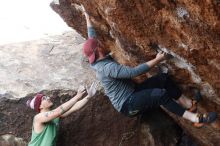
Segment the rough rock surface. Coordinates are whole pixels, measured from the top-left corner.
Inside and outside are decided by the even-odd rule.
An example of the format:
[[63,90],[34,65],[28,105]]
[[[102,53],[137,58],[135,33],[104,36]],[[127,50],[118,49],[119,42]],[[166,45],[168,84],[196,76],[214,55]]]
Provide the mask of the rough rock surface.
[[[170,71],[174,76],[177,82],[181,85],[186,96],[192,97],[192,89],[196,87],[202,90],[203,100],[199,106],[199,110],[204,112],[213,111],[220,113],[220,52],[220,4],[219,0],[196,0],[192,1],[186,0],[134,0],[95,0],[91,1],[85,0],[59,0],[59,3],[51,3],[51,7],[61,16],[68,25],[76,30],[86,38],[86,24],[85,19],[81,12],[80,4],[84,5],[90,16],[98,35],[98,39],[102,42],[105,47],[113,52],[115,59],[124,64],[131,66],[137,65],[137,64],[151,59],[155,54],[158,49],[172,54],[175,57],[169,61],[165,62]],[[201,129],[196,129],[189,123],[184,120],[180,120],[174,116],[174,119],[192,136],[196,139],[199,144],[209,146],[213,146],[220,145],[220,132],[217,128],[217,124],[213,126],[208,126]]]
[[87,64],[82,64],[83,56],[81,52],[82,44],[84,40],[79,34],[74,31],[64,32],[63,35],[52,36],[47,38],[41,39],[34,41],[30,41],[21,43],[17,43],[5,45],[0,46],[0,97],[17,98],[25,97],[28,93],[34,93],[38,92],[42,90],[53,90],[57,89],[62,90],[62,89],[69,90],[67,89],[76,90],[80,84],[90,83],[95,79],[94,74],[89,68]]
[[[149,112],[145,114],[145,116],[137,118],[128,118],[117,112],[112,106],[107,98],[100,93],[83,109],[62,120],[61,120],[57,144],[57,146],[116,146],[164,146],[162,145],[171,146],[194,146],[193,143],[188,143],[189,137],[186,141],[182,137],[182,130],[165,114],[159,110]],[[0,135],[8,134],[12,134],[23,139],[26,143],[30,140],[32,124],[32,119],[35,113],[34,111],[26,107],[25,104],[28,98],[35,94],[31,94],[27,97],[16,100],[1,98],[0,103]],[[45,94],[54,97],[55,106],[59,105],[70,98],[70,97],[76,93],[74,91],[55,90],[51,91],[41,91]],[[8,140],[0,139],[0,146],[5,146],[6,142],[11,146],[17,142],[14,137]],[[25,146],[24,142],[20,140],[20,145]]]
[[[26,106],[26,102],[29,97],[33,97],[38,91],[54,97],[55,105],[61,104],[75,94],[77,88],[80,83],[89,83],[95,80],[93,74],[84,59],[82,61],[81,48],[82,37],[73,32],[67,32],[60,36],[53,36],[46,39],[7,45],[1,46],[0,61],[1,59],[0,70],[1,81],[0,114],[0,146],[12,146],[17,145],[22,146],[26,146],[31,137],[32,119],[35,113]],[[164,145],[169,146],[194,146],[191,140],[186,136],[182,135],[182,130],[165,114],[159,110],[148,112],[144,116],[130,119],[115,111],[108,99],[102,94],[100,89],[100,94],[89,103],[85,108],[65,119],[61,121],[60,130],[57,143],[57,146],[99,146],[103,145],[108,146],[160,146]]]
[[22,138],[18,138],[13,135],[9,134],[5,134],[5,135],[0,136],[0,146],[26,146],[27,145],[25,141],[24,142]]

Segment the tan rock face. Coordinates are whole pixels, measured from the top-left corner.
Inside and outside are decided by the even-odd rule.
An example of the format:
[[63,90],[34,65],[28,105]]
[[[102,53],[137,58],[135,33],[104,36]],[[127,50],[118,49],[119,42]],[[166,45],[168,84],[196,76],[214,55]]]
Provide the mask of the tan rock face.
[[[0,83],[0,146],[26,146],[31,137],[32,122],[35,112],[26,107],[26,102],[29,97],[33,97],[38,92],[42,92],[47,95],[54,97],[55,107],[66,101],[75,94],[78,87],[83,84],[88,84],[95,80],[94,72],[89,67],[88,63],[84,60],[81,52],[83,39],[76,33],[71,31],[59,36],[53,36],[43,39],[1,46],[0,53],[0,77],[2,80]],[[182,130],[166,115],[160,111],[147,113],[145,116],[136,118],[128,118],[117,112],[113,107],[106,96],[100,93],[83,109],[65,119],[61,120],[57,144],[57,146],[98,146],[102,145],[107,146],[115,146],[120,145],[133,146],[138,145],[149,146],[167,145],[171,146],[182,140],[181,139]],[[22,139],[15,138],[20,136]],[[9,136],[4,134],[11,134]],[[8,99],[9,97],[14,100]]]
[[82,46],[84,40],[79,34],[74,31],[68,31],[70,32],[65,32],[61,35],[53,36],[32,41],[23,42],[11,44],[4,45],[0,46],[0,79],[1,77],[0,86],[0,98],[3,97],[18,98],[25,97],[27,94],[39,92],[42,90],[66,89],[77,90],[80,85],[91,83],[95,78],[94,73],[89,69],[88,65],[82,64],[83,56],[81,52]]
[[[166,65],[174,76],[176,80],[182,87],[185,95],[192,97],[192,89],[195,87],[200,88],[203,96],[203,100],[200,105],[199,111],[216,111],[220,113],[220,64],[220,4],[218,0],[208,0],[192,1],[184,0],[180,1],[162,0],[157,1],[153,0],[135,0],[137,1],[128,0],[124,1],[120,0],[95,0],[91,1],[85,0],[74,0],[68,1],[64,0],[60,0],[58,4],[51,4],[51,6],[64,20],[67,24],[76,30],[86,38],[86,24],[85,19],[80,10],[78,5],[83,4],[90,15],[91,19],[98,34],[98,39],[102,42],[105,47],[113,52],[115,59],[124,64],[133,66],[151,59],[156,53],[155,49],[163,50],[173,55],[174,58],[166,62]],[[180,125],[185,129],[203,145],[220,145],[220,134],[218,130],[210,126],[196,131],[188,122],[182,121]],[[209,133],[213,133],[211,137]]]

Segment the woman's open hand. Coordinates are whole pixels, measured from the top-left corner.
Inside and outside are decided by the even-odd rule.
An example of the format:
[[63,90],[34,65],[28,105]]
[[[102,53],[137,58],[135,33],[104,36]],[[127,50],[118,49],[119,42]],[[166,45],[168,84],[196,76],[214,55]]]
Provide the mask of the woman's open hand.
[[80,85],[77,92],[77,96],[78,95],[81,97],[85,94],[86,90],[85,92],[85,87],[81,85],[81,87]]
[[161,51],[156,55],[156,59],[159,61],[165,60],[166,53],[162,51]]
[[88,94],[88,98],[89,98],[93,97],[96,93],[97,91],[98,83],[97,82],[93,82],[91,86],[90,87],[86,86],[87,94]]

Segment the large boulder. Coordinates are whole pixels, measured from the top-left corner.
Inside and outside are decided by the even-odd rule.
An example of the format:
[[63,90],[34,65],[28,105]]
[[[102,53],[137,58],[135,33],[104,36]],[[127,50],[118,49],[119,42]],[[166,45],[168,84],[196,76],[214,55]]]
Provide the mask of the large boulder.
[[[74,32],[66,32],[59,36],[53,36],[43,39],[32,41],[1,46],[0,55],[0,75],[1,79],[0,88],[0,146],[12,146],[17,145],[22,146],[26,146],[30,140],[32,127],[33,117],[36,113],[26,106],[26,101],[38,92],[54,97],[55,106],[59,105],[76,94],[76,91],[80,84],[89,84],[95,80],[94,72],[90,69],[88,64],[82,55],[81,50],[84,39]],[[71,115],[67,118],[61,120],[57,144],[57,146],[100,146],[98,145],[112,146],[119,145],[134,146],[138,145],[143,146],[152,146],[167,145],[172,146],[176,145],[183,146],[189,146],[190,140],[187,136],[182,136],[183,131],[175,122],[164,113],[159,110],[154,111],[150,111],[141,117],[135,118],[128,118],[119,113],[115,110],[106,96],[104,96],[102,89],[99,87],[99,94],[92,100],[88,104],[85,108]]]
[[[199,110],[203,112],[214,111],[220,112],[220,50],[220,4],[219,0],[205,0],[193,1],[183,0],[179,1],[175,0],[113,0],[59,0],[59,2],[51,3],[51,7],[60,15],[67,24],[81,34],[86,38],[87,36],[86,22],[80,7],[82,3],[89,14],[96,30],[97,30],[98,38],[107,49],[112,51],[115,59],[119,62],[126,65],[133,66],[151,59],[155,55],[157,50],[162,50],[171,54],[174,58],[163,63],[169,68],[171,74],[175,77],[175,79],[182,87],[185,96],[192,97],[193,89],[198,87],[201,91],[203,96],[203,100],[199,106]],[[220,145],[220,133],[218,127],[218,122],[213,126],[209,126],[199,129],[194,128],[191,123],[173,116],[179,125],[193,137],[194,137],[199,144],[208,146]]]
[[[59,133],[57,140],[57,146],[102,146],[100,145],[109,146],[113,146],[117,145],[122,146],[124,145],[129,146],[158,146],[162,145],[173,146],[194,146],[190,139],[186,136],[182,136],[183,131],[168,116],[159,110],[149,111],[141,117],[135,118],[128,118],[117,112],[112,106],[107,97],[100,92],[96,97],[89,102],[85,108],[73,114],[66,118],[61,120],[60,124]],[[26,101],[31,97],[33,97],[34,93],[24,98],[13,100],[5,98],[1,98],[0,105],[0,130],[3,135],[0,139],[0,146],[11,146],[17,143],[21,146],[25,146],[30,141],[33,117],[36,113],[26,106]],[[41,91],[46,95],[55,97],[53,99],[56,107],[57,106],[71,98],[76,92],[74,91],[55,90],[51,91]],[[7,134],[14,135],[8,138]],[[20,138],[15,138],[14,136],[18,137]]]
[[20,98],[25,96],[30,93],[34,93],[38,92],[42,90],[56,90],[54,89],[76,90],[79,86],[84,84],[88,84],[95,80],[95,76],[93,72],[86,63],[83,64],[83,56],[81,52],[82,44],[84,40],[79,34],[74,31],[70,31],[65,33],[64,31],[62,35],[50,36],[44,38],[36,40],[12,44],[2,45],[0,51],[0,76],[1,80],[0,85],[0,97],[15,98]]

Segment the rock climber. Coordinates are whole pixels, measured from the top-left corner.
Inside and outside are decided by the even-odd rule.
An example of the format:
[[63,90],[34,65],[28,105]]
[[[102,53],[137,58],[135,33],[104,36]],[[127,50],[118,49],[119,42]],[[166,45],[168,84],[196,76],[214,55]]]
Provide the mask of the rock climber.
[[170,112],[175,114],[194,123],[195,126],[200,127],[207,123],[211,123],[215,121],[217,117],[216,112],[212,112],[201,114],[195,112],[198,101],[202,98],[200,92],[197,92],[192,100],[183,96],[181,91],[174,81],[171,78],[168,74],[162,73],[147,79],[143,82],[138,84],[131,79],[147,72],[156,65],[162,61],[166,59],[166,55],[163,51],[158,53],[155,58],[145,63],[143,63],[135,67],[130,67],[120,64],[113,59],[109,54],[109,53],[97,39],[96,33],[89,16],[82,5],[82,9],[86,19],[87,25],[88,34],[88,38],[85,43],[83,47],[83,53],[88,59],[91,66],[95,71],[97,77],[101,82],[106,94],[114,107],[117,111],[122,113],[127,116],[132,117],[136,116],[151,108],[162,106]]
[[54,146],[56,142],[56,139],[59,122],[60,118],[63,118],[68,116],[72,113],[80,109],[86,105],[91,98],[92,97],[96,94],[97,83],[93,83],[90,88],[87,88],[87,97],[86,95],[83,99],[83,95],[86,93],[85,88],[80,87],[76,95],[68,101],[64,103],[58,107],[53,110],[49,109],[52,107],[53,103],[50,97],[46,96],[43,94],[37,94],[31,101],[31,99],[27,101],[27,104],[30,108],[35,110],[38,114],[35,115],[33,119],[32,133],[31,140],[28,145],[29,146]]

